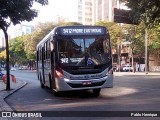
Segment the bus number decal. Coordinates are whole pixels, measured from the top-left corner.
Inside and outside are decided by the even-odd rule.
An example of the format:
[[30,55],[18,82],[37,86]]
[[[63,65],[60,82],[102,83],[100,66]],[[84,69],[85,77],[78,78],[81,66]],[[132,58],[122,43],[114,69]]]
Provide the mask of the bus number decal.
[[68,58],[61,58],[61,63],[68,63]]

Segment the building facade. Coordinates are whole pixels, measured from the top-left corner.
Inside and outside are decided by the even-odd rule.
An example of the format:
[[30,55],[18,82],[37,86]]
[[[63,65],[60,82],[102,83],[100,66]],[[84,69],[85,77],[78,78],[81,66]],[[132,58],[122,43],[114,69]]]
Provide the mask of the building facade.
[[93,4],[92,1],[94,0],[78,0],[78,22],[84,25],[91,25],[92,23],[92,19],[93,11],[91,10],[93,10],[92,6],[93,8]]
[[[33,32],[34,27],[31,25],[26,25],[20,24],[13,27],[12,25],[8,30],[8,38],[9,40],[14,38],[20,36],[28,34],[31,34],[32,30]],[[6,45],[5,40],[4,34],[3,31],[0,31],[0,48],[5,48]]]
[[84,25],[94,25],[96,22],[101,21],[106,21],[113,22],[114,7],[117,7],[118,3],[117,0],[78,0],[78,22]]
[[11,39],[16,37],[21,36],[28,34],[32,34],[31,33],[33,30],[33,26],[31,25],[26,25],[20,24],[16,26],[12,34]]

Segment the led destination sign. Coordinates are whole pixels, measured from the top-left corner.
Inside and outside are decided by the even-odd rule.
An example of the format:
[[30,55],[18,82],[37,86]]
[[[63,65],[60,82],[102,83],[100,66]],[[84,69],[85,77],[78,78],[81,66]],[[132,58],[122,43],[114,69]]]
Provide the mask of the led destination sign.
[[94,28],[96,27],[92,28],[62,28],[61,30],[61,34],[66,35],[101,35],[106,33],[105,29],[103,28],[99,28],[101,27],[97,28],[99,27]]

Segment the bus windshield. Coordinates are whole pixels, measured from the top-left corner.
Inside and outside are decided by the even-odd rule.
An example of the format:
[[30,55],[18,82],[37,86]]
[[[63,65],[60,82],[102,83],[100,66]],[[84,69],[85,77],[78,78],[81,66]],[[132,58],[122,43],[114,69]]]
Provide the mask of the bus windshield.
[[58,54],[60,63],[65,66],[70,66],[87,67],[94,67],[98,65],[102,65],[107,63],[107,61],[109,61],[111,57],[110,53],[109,40],[105,37],[94,37],[90,38],[86,37],[87,38],[82,37],[84,38],[68,38],[58,39]]

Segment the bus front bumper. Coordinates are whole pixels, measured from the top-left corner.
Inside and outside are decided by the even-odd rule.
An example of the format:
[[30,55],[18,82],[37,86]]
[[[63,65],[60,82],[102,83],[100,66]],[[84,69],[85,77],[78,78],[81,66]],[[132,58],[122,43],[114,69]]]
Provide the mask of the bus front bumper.
[[113,75],[107,75],[107,76],[97,79],[81,80],[75,80],[65,79],[67,78],[56,79],[56,90],[59,91],[64,91],[79,90],[95,89],[98,88],[109,88],[113,87]]

